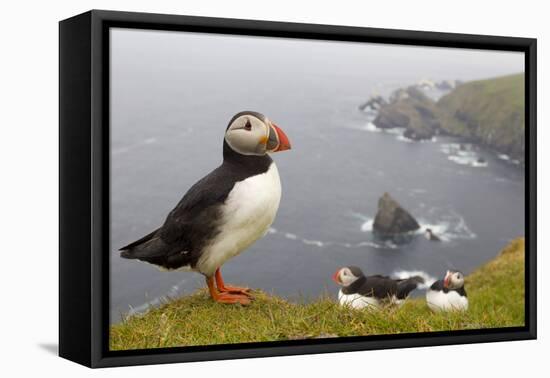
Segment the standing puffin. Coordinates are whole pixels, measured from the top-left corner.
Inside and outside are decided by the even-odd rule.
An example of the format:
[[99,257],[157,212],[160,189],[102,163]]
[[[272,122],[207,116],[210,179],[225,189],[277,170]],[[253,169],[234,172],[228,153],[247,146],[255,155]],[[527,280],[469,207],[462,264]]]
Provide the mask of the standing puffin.
[[223,163],[192,186],[169,214],[162,226],[138,240],[121,248],[121,258],[136,259],[156,265],[164,270],[189,270],[199,272],[205,276],[210,295],[215,302],[249,304],[251,296],[248,288],[233,287],[225,284],[219,268],[229,259],[236,256],[266,234],[276,215],[281,197],[281,186],[277,167],[268,154],[290,149],[290,143],[284,132],[264,115],[251,111],[244,111],[237,114],[231,119],[225,133],[223,145]]
[[432,284],[426,295],[426,300],[430,309],[435,312],[444,311],[459,310],[464,311],[468,309],[468,300],[466,292],[464,288],[464,276],[462,272],[454,270],[448,270],[443,280],[439,280]]
[[358,309],[369,307],[378,308],[385,303],[391,303],[399,305],[407,298],[410,292],[417,288],[418,284],[425,282],[421,277],[416,276],[405,279],[391,279],[390,277],[379,275],[365,276],[359,267],[354,266],[342,267],[334,273],[332,279],[343,288],[338,292],[338,300],[341,305],[346,305]]

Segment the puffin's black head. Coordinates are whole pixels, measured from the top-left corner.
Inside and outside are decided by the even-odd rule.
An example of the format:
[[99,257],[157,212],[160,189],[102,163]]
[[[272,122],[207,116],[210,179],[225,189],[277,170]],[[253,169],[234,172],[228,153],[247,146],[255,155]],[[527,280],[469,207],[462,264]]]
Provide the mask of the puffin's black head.
[[459,289],[463,287],[464,285],[464,275],[462,272],[455,270],[448,270],[444,278],[443,284],[445,288],[452,289]]
[[253,111],[244,111],[235,115],[231,120],[226,130],[224,141],[224,148],[228,148],[241,155],[252,156],[262,156],[269,153],[287,150],[291,148],[288,138],[284,132],[264,115]]
[[343,267],[337,270],[331,278],[339,285],[346,287],[350,285],[356,281],[360,278],[364,277],[364,275],[360,268],[353,266],[346,266],[348,267]]

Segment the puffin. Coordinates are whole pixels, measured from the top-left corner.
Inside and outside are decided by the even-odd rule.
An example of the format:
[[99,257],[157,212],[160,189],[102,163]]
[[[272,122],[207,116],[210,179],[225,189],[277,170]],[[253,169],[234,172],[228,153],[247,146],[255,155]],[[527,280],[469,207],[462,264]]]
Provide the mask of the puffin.
[[233,116],[226,129],[223,141],[223,163],[194,184],[170,212],[160,227],[139,239],[119,249],[121,258],[135,259],[155,265],[162,270],[194,271],[204,275],[210,296],[215,301],[220,303],[248,305],[252,298],[249,288],[230,286],[224,282],[220,269],[225,262],[241,253],[266,234],[275,218],[278,210],[281,196],[281,184],[277,167],[269,154],[291,149],[290,141],[282,129],[264,115],[254,111],[242,111]]
[[439,280],[433,283],[426,294],[426,299],[428,307],[434,312],[447,311],[464,311],[468,309],[468,301],[467,294],[464,287],[464,275],[462,272],[455,270],[448,270],[443,280]]
[[425,236],[428,240],[433,241],[441,241],[441,240],[438,236],[434,234],[430,228],[427,228],[425,232]]
[[338,294],[338,302],[343,306],[349,306],[356,309],[369,308],[379,308],[385,304],[392,304],[401,305],[411,292],[424,282],[423,277],[415,276],[405,279],[393,279],[387,276],[379,275],[365,276],[361,269],[355,266],[347,266],[339,269],[335,272],[332,278],[338,285],[342,286]]

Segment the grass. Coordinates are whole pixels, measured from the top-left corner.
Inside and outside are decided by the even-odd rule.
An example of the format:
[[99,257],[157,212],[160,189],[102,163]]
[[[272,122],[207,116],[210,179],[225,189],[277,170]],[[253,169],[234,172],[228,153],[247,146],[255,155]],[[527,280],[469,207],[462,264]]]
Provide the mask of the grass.
[[481,267],[466,278],[466,286],[471,306],[466,313],[431,313],[423,298],[410,299],[401,308],[391,307],[379,310],[355,310],[340,306],[331,298],[324,296],[311,303],[301,304],[291,303],[281,298],[258,291],[254,292],[256,300],[249,306],[225,305],[213,302],[203,289],[192,295],[173,300],[157,308],[152,308],[145,314],[128,317],[121,323],[112,326],[110,332],[110,350],[121,350],[183,346],[239,343],[311,338],[320,338],[371,335],[520,326],[524,326],[524,238],[518,238],[505,247],[497,257]]

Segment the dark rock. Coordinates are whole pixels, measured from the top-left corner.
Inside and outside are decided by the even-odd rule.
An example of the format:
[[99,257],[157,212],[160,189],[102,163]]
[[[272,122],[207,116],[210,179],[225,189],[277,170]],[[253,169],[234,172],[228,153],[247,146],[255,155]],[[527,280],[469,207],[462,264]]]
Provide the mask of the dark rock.
[[373,231],[381,235],[388,236],[396,235],[418,230],[420,226],[414,217],[387,193],[386,193],[379,199],[378,206],[378,210],[374,220]]
[[404,136],[413,140],[423,140],[430,139],[439,132],[441,126],[438,111],[436,107],[435,102],[422,93],[422,91],[415,87],[409,87],[406,89],[401,89],[394,92],[390,98],[390,103],[382,106],[373,122],[379,128],[385,129],[396,128],[405,128]]
[[395,128],[406,128],[409,124],[409,117],[405,113],[400,111],[393,106],[389,105],[381,108],[376,118],[373,122],[378,128],[388,129]]
[[369,100],[359,106],[360,110],[368,113],[370,112],[374,112],[378,110],[383,106],[387,104],[386,100],[381,96],[372,96]]
[[409,129],[406,129],[403,135],[407,138],[416,141],[427,140],[431,140],[435,134],[434,130],[429,129],[425,129],[427,128],[416,130],[411,128],[407,128]]
[[443,80],[435,84],[435,87],[440,90],[443,91],[449,91],[455,89],[456,87],[459,83],[457,80]]
[[426,238],[431,241],[441,241],[441,239],[436,235],[433,232],[430,228],[427,228],[425,234]]

